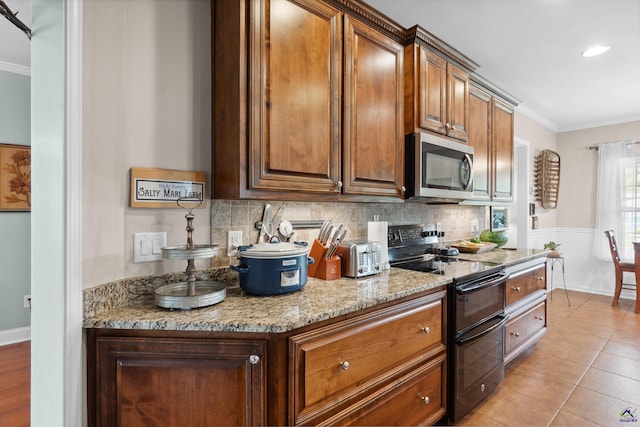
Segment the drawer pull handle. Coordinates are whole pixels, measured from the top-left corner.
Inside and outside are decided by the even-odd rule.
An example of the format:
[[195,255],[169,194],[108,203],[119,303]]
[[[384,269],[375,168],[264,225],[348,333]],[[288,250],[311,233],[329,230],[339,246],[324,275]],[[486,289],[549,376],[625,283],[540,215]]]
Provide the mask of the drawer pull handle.
[[424,334],[430,334],[430,329],[427,325],[427,327],[424,327],[423,330]]
[[542,321],[545,319],[541,316],[534,316],[535,321],[536,320],[540,320]]
[[251,355],[249,358],[249,360],[250,364],[255,365],[259,363],[260,361],[260,357],[256,355]]
[[519,337],[520,335],[520,333],[518,332],[511,332],[510,334],[516,337]]
[[345,361],[340,364],[340,365],[343,370],[348,370],[350,365],[348,361]]
[[430,403],[430,399],[429,396],[423,396],[420,394],[418,394],[419,398],[423,401],[424,404],[428,404]]
[[539,281],[543,281],[544,279],[543,277],[537,276],[534,278]]
[[522,289],[518,286],[519,287],[512,287],[512,289],[516,292],[520,292],[521,290]]

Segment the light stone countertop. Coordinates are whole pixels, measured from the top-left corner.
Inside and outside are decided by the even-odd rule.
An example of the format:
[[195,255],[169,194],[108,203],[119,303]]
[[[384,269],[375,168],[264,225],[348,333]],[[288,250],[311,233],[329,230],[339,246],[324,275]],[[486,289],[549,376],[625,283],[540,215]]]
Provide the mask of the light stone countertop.
[[[250,296],[241,291],[237,283],[237,274],[229,269],[216,269],[200,273],[198,280],[219,280],[227,285],[226,297],[221,303],[193,310],[169,310],[155,306],[152,290],[161,285],[186,279],[180,274],[134,278],[84,290],[84,327],[89,328],[235,332],[280,333],[423,292],[435,291],[452,282],[454,277],[460,277],[470,273],[470,263],[448,266],[443,275],[432,274],[394,268],[381,274],[358,279],[344,278],[326,281],[310,277],[307,283],[301,290],[279,296]],[[494,262],[505,266],[546,255],[546,251],[526,249],[510,250],[496,250],[479,254],[462,253],[459,258],[474,261]]]
[[343,278],[330,281],[310,278],[301,290],[277,296],[251,296],[244,294],[237,285],[228,286],[226,298],[218,304],[188,311],[170,310],[157,307],[151,297],[104,311],[84,320],[84,328],[176,330],[242,332],[262,332],[279,333],[374,306],[417,293],[437,289],[451,282],[451,278],[447,277],[393,268],[381,274],[358,279]]

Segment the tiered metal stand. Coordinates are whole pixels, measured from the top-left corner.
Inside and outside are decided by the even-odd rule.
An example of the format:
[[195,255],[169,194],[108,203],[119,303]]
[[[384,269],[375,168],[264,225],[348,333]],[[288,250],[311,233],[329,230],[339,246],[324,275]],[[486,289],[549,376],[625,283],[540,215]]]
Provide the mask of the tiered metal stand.
[[[162,248],[162,258],[169,260],[187,260],[187,281],[164,285],[155,290],[155,304],[164,308],[186,310],[208,306],[218,303],[224,300],[226,296],[226,287],[223,283],[215,281],[197,281],[195,275],[195,259],[212,258],[218,254],[218,247],[214,245],[194,245],[192,235],[194,230],[193,223],[194,215],[191,211],[202,203],[201,199],[179,199],[177,203],[179,207],[187,210],[185,217],[187,221],[187,246],[174,246]],[[196,204],[190,208],[184,205],[188,203]]]

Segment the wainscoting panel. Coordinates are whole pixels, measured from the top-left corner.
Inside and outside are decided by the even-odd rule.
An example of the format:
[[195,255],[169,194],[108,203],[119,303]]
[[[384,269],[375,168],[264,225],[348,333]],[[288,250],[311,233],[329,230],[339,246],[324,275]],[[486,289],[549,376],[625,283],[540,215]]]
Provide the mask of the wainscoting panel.
[[[565,276],[567,289],[603,295],[612,296],[614,291],[615,273],[612,261],[601,261],[596,259],[593,253],[594,238],[605,239],[605,234],[596,236],[594,229],[584,228],[553,228],[555,229],[531,230],[529,237],[530,246],[534,248],[542,248],[545,243],[551,240],[562,245],[559,250],[565,259]],[[562,287],[562,270],[558,264],[554,269],[553,288]],[[634,292],[623,290],[621,297],[635,300]],[[625,273],[625,282],[634,283],[635,279],[634,275]],[[549,267],[548,272],[548,283],[551,284],[551,272]]]

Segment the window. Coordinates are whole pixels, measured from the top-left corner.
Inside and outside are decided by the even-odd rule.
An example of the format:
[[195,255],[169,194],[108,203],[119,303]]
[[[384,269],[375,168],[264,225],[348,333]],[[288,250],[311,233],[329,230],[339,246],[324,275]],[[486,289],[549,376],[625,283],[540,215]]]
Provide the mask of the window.
[[621,258],[626,259],[634,259],[634,253],[633,242],[640,242],[640,157],[625,158],[621,186],[622,191],[621,198],[621,211],[623,218],[623,224],[624,230],[622,234],[623,239],[619,239],[618,244]]

